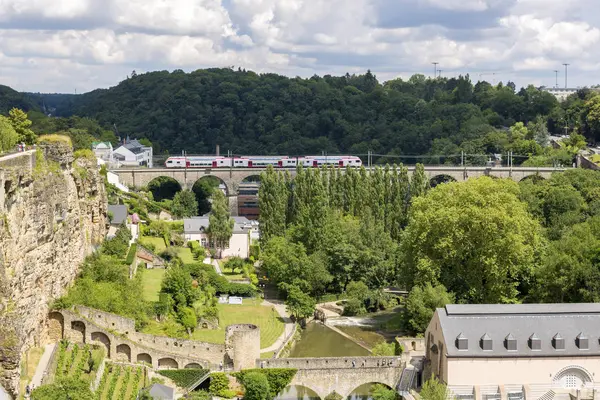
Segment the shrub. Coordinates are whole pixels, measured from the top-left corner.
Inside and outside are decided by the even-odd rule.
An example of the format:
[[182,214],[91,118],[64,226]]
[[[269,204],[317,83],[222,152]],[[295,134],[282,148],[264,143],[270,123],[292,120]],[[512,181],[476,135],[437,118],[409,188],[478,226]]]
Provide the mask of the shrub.
[[209,392],[216,396],[230,398],[225,396],[225,392],[229,390],[229,380],[226,374],[222,372],[211,373],[210,379]]
[[394,356],[396,351],[396,346],[392,343],[387,343],[384,341],[378,343],[373,347],[372,351],[372,355],[375,356]]
[[64,135],[50,134],[48,135],[43,135],[38,138],[37,143],[40,144],[51,144],[60,143],[68,145],[70,147],[72,147],[72,142],[70,137]]
[[246,387],[245,382],[249,374],[259,374],[265,376],[269,387],[269,398],[274,398],[286,387],[287,387],[295,375],[297,371],[296,369],[286,368],[275,368],[271,369],[248,369],[232,374],[234,376]]
[[244,398],[247,400],[267,400],[269,397],[270,389],[268,381],[266,376],[260,372],[256,372],[252,371],[244,375],[242,381],[245,391]]
[[341,400],[344,398],[334,390],[334,391],[327,395],[324,400]]
[[74,152],[74,158],[76,159],[83,158],[89,160],[93,162],[96,162],[96,157],[93,151],[89,149],[81,149]]
[[137,245],[138,244],[134,243],[130,246],[129,251],[126,260],[126,264],[130,266],[133,262],[137,252]]

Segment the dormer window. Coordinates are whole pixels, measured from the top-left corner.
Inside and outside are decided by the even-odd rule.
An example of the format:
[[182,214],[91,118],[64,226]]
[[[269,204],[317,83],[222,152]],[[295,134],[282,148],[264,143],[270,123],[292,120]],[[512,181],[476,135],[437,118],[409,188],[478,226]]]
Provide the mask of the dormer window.
[[486,333],[481,337],[480,341],[480,345],[482,350],[485,351],[491,351],[493,348],[492,340],[490,336]]
[[589,339],[582,333],[580,333],[576,338],[576,343],[577,347],[581,350],[588,350],[589,348]]
[[565,350],[565,341],[559,333],[558,333],[553,337],[552,341],[553,347],[557,350]]
[[515,337],[510,333],[506,336],[505,341],[505,346],[508,351],[517,351],[517,341]]
[[529,346],[531,350],[536,351],[540,351],[541,349],[541,339],[534,333],[530,336],[529,341]]
[[456,346],[458,350],[464,351],[468,350],[468,339],[461,333],[457,336],[456,341]]

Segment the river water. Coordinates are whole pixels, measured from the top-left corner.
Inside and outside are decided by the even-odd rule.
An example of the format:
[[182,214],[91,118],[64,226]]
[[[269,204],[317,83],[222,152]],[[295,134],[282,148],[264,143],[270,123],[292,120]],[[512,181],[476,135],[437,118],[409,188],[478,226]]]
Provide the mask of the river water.
[[343,336],[329,328],[319,323],[310,323],[302,333],[301,338],[294,345],[289,356],[291,358],[314,357],[332,357],[355,356],[365,356],[370,355],[370,352],[349,339]]

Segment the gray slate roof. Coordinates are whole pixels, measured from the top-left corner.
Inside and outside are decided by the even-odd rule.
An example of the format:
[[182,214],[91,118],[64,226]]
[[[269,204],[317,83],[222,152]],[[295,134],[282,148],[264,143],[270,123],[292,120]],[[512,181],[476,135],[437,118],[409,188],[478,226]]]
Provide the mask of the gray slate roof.
[[[517,304],[513,305],[448,305],[437,310],[445,342],[445,351],[448,357],[545,357],[568,356],[600,356],[600,304]],[[553,347],[552,339],[556,334],[565,339],[565,350],[558,350]],[[505,345],[505,338],[513,336],[517,342],[517,351],[508,351]],[[589,338],[589,349],[579,349],[577,337],[581,334]],[[541,340],[541,350],[531,350],[529,339],[534,335]],[[456,339],[461,335],[467,338],[468,342],[467,350],[458,350]],[[492,350],[483,350],[480,341],[486,335],[492,339]]]
[[131,151],[135,154],[139,154],[139,153],[143,152],[143,148],[146,147],[140,143],[137,139],[134,139],[130,140],[126,140],[126,142],[122,146]]
[[150,387],[149,393],[154,400],[173,400],[175,391],[174,388],[161,384],[155,383]]
[[116,225],[120,225],[127,220],[128,212],[127,206],[123,205],[108,205],[107,211],[113,214],[113,218],[111,222],[111,224]]
[[[205,233],[209,225],[209,215],[204,215],[206,216],[188,218],[184,219],[184,234],[190,234]],[[239,217],[231,217],[234,221],[233,233],[246,233],[258,222],[249,220],[245,217]]]

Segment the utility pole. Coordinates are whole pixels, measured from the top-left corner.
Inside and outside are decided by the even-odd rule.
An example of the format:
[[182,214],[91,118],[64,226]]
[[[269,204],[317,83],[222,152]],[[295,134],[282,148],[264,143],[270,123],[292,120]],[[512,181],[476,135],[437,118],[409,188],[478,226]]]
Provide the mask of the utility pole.
[[434,66],[434,80],[437,76],[437,64],[438,66],[439,62],[432,62],[432,63]]
[[558,70],[554,70],[555,74],[555,88],[558,88],[558,72],[559,72]]
[[438,71],[439,75],[438,75],[441,79],[442,74],[442,70],[440,68]]
[[568,88],[568,79],[567,81],[568,75],[568,66],[571,64],[566,63],[562,64],[565,66],[565,89]]

